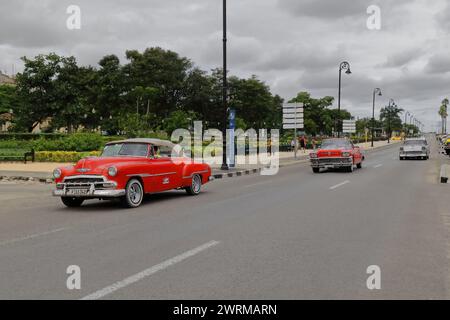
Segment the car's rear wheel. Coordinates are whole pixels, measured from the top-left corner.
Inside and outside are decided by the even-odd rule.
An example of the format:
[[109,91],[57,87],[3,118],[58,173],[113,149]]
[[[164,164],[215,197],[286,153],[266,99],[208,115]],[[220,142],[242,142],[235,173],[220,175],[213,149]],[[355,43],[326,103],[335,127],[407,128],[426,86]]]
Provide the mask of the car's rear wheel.
[[122,204],[124,207],[131,208],[135,208],[140,206],[143,200],[144,196],[144,190],[141,182],[137,179],[131,179],[127,184],[125,191],[127,191],[123,199],[122,197]]
[[320,168],[312,168],[313,173],[319,173],[320,172]]
[[61,197],[61,200],[65,206],[70,207],[80,207],[84,201],[85,200],[81,198],[65,197]]
[[185,188],[186,192],[190,195],[198,195],[201,191],[202,184],[202,180],[200,175],[197,174],[192,176],[191,184],[189,187]]

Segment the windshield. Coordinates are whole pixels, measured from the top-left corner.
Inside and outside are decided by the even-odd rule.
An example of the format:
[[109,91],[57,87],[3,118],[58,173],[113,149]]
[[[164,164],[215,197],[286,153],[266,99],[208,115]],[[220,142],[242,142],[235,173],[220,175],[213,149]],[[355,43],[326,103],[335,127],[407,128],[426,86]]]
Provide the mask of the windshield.
[[410,145],[408,146],[417,145],[426,145],[426,141],[424,140],[408,140],[406,141],[405,141],[404,145]]
[[346,140],[324,140],[321,146],[321,149],[329,150],[334,149],[352,149],[352,146],[350,142]]
[[148,153],[148,144],[130,143],[118,143],[116,144],[112,144],[106,145],[103,151],[101,156],[104,157],[128,156],[147,157]]

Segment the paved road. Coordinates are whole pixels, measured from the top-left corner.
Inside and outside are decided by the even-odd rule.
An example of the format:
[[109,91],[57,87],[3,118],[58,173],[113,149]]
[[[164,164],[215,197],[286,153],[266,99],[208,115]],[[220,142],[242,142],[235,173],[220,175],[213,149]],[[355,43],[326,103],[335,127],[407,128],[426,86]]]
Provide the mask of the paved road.
[[[327,172],[315,175],[305,163],[284,168],[274,177],[250,176],[212,182],[199,197],[190,197],[179,191],[152,196],[137,210],[123,210],[113,203],[93,201],[78,209],[67,209],[56,199],[49,197],[51,186],[19,184],[0,184],[0,298],[65,299],[91,298],[96,299],[310,299],[449,298],[450,209],[447,203],[449,186],[438,183],[439,165],[443,159],[434,145],[432,159],[428,161],[398,161],[397,147],[369,153],[364,168],[353,173]],[[381,269],[381,290],[369,291],[366,286],[366,267],[377,264]],[[81,290],[67,290],[66,285],[66,267],[77,264],[81,269]]]

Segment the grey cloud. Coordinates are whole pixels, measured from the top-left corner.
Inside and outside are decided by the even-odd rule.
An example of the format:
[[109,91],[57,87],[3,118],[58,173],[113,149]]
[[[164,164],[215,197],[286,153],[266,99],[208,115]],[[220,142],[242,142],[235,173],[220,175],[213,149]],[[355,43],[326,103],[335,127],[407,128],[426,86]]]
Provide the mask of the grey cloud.
[[446,53],[442,53],[440,54],[436,54],[432,56],[429,60],[427,66],[426,64],[425,70],[426,72],[435,74],[438,73],[443,73],[450,72],[450,56]]
[[[315,96],[337,95],[338,63],[345,59],[351,63],[353,75],[343,77],[343,91],[342,104],[361,116],[368,115],[371,103],[371,92],[374,87],[382,87],[385,98],[392,97],[412,111],[422,112],[438,104],[448,90],[450,65],[447,53],[446,37],[434,37],[449,29],[450,6],[443,0],[436,0],[431,4],[422,0],[248,0],[244,1],[229,1],[229,67],[231,74],[243,76],[257,75],[271,86],[273,92],[288,100],[299,91],[308,90]],[[125,50],[159,46],[176,51],[192,60],[201,68],[207,70],[222,66],[221,1],[201,0],[114,0],[39,0],[0,1],[0,9],[3,14],[0,23],[0,68],[7,69],[14,63],[19,71],[22,67],[19,57],[51,52],[67,55],[75,55],[82,64],[96,64],[102,56],[113,53],[124,59]],[[382,12],[382,30],[370,31],[365,28],[366,10],[370,4],[380,5]],[[82,29],[77,31],[66,30],[66,9],[69,4],[80,5],[82,12]],[[436,117],[435,111],[426,113],[431,122]]]

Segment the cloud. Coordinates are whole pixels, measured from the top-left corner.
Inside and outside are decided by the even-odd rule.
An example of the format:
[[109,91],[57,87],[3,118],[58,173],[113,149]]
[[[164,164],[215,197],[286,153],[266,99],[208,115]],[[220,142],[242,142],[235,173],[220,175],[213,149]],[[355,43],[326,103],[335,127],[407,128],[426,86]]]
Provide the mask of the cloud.
[[[247,0],[228,2],[228,53],[230,74],[242,76],[256,75],[269,84],[274,92],[286,99],[292,98],[297,92],[307,90],[314,96],[337,95],[338,65],[343,59],[350,62],[354,74],[343,77],[342,105],[358,116],[369,116],[371,106],[371,93],[374,87],[382,87],[383,93],[380,104],[391,98],[410,111],[419,114],[431,124],[439,119],[435,109],[448,91],[450,64],[448,39],[450,7],[446,0],[425,1],[419,0]],[[96,65],[102,56],[116,53],[123,61],[126,49],[142,50],[153,45],[173,50],[193,60],[200,67],[207,70],[222,66],[222,2],[207,0],[118,0],[114,1],[100,0],[16,0],[0,2],[0,9],[3,14],[0,23],[0,69],[10,70],[13,63],[19,71],[23,67],[19,57],[51,52],[66,55],[74,55],[83,64]],[[71,4],[79,5],[82,13],[82,30],[69,31],[66,27],[66,8]],[[366,28],[367,8],[372,3],[381,7],[382,30],[372,31]]]

